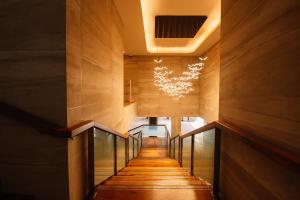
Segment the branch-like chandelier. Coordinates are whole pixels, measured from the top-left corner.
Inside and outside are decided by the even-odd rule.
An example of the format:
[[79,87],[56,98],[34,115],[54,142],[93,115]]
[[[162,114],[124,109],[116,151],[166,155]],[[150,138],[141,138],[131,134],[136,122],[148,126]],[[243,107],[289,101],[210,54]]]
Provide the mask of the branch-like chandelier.
[[192,87],[193,85],[191,81],[194,80],[198,79],[204,66],[204,61],[207,60],[207,57],[203,58],[199,57],[199,61],[196,63],[187,65],[187,70],[182,72],[179,76],[174,76],[172,70],[168,69],[168,67],[163,65],[162,60],[163,59],[154,59],[155,66],[154,71],[154,85],[156,85],[161,90],[176,100],[178,100],[183,97],[184,97],[184,95],[189,93],[194,90],[193,89]]

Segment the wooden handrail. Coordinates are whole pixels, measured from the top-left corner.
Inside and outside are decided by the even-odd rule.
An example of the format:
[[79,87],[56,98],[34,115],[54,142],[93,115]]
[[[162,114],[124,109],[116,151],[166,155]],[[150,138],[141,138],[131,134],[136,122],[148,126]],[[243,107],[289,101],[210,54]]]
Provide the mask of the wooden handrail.
[[185,138],[199,133],[207,131],[212,129],[217,128],[217,126],[218,122],[216,121],[214,121],[199,128],[194,130],[187,133],[183,133],[179,136],[182,138]]
[[159,124],[153,125],[147,124],[143,124],[141,125],[140,125],[129,130],[127,131],[129,132],[144,126],[167,126],[164,124]]
[[251,146],[258,151],[263,153],[269,157],[270,158],[278,162],[283,165],[296,169],[300,170],[300,157],[299,155],[289,151],[283,149],[260,138],[246,131],[240,129],[236,127],[225,122],[218,121],[214,121],[204,126],[199,128],[180,136],[182,138],[184,138],[197,134],[213,129],[217,128],[217,129],[221,130],[221,133],[226,132],[225,133],[235,137],[237,137],[244,142]]
[[91,120],[88,121],[85,121],[77,124],[73,126],[66,129],[59,129],[56,131],[61,132],[62,132],[69,136],[71,138],[75,137],[85,132],[91,128],[94,128],[117,136],[125,139],[129,136],[120,133],[110,128],[98,123]]
[[[170,138],[170,140],[172,140],[178,137],[180,137],[180,135],[177,135]],[[199,133],[199,132],[198,131],[198,133]],[[187,137],[188,137],[188,136],[187,135]]]
[[101,130],[123,138],[127,138],[127,136],[111,129],[105,126],[90,120],[88,121],[81,122],[71,127],[67,128],[63,128],[57,124],[27,112],[21,109],[16,107],[0,101],[0,105],[1,115],[5,115],[7,117],[17,121],[23,124],[31,127],[42,133],[46,133],[57,137],[68,138],[72,138],[82,133],[83,133],[93,127],[99,130]]
[[143,124],[141,125],[140,125],[129,130],[127,131],[129,132],[144,126],[145,125],[147,124]]
[[[17,120],[26,125],[30,126],[35,129],[42,133],[46,133],[58,137],[67,138],[71,138],[75,137],[80,134],[85,132],[93,127],[99,130],[101,130],[123,138],[127,138],[129,136],[120,133],[100,124],[93,121],[85,121],[66,129],[62,128],[58,125],[54,123],[32,114],[13,106],[3,102],[0,102],[1,114],[2,114],[12,119]],[[299,155],[288,151],[269,143],[262,139],[236,127],[224,122],[219,121],[215,121],[202,127],[180,136],[181,138],[185,138],[202,132],[217,128],[233,136],[240,137],[238,138],[250,145],[257,150],[267,155],[271,158],[285,165],[288,165],[292,167],[300,168],[300,160]],[[139,126],[152,126],[144,124]],[[166,126],[164,125],[156,125],[159,126]],[[170,139],[173,140],[176,136]],[[139,128],[135,127],[133,130]]]
[[38,116],[16,107],[8,104],[4,102],[0,101],[0,105],[1,115],[4,115],[9,118],[17,121],[38,131],[41,133],[43,133],[57,137],[66,138],[70,137],[69,136],[69,135],[63,132],[59,132],[56,130],[61,128],[61,126],[48,120],[42,118]]

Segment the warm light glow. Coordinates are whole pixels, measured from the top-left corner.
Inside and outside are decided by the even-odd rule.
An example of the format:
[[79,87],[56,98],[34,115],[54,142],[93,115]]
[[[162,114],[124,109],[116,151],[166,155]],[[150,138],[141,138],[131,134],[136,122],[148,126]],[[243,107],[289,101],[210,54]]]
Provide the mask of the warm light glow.
[[196,63],[187,65],[187,70],[182,72],[179,76],[174,76],[173,71],[164,66],[163,63],[162,59],[154,59],[155,64],[156,66],[154,69],[154,85],[164,92],[168,95],[172,97],[176,100],[178,100],[183,97],[184,97],[184,95],[189,93],[193,90],[192,85],[193,87],[191,80],[195,80],[199,78],[200,73],[204,66],[204,62],[207,58],[208,57],[203,58],[199,57],[199,61]]
[[[208,17],[206,21],[193,39],[173,39],[173,41],[186,40],[188,41],[182,44],[184,45],[178,46],[165,46],[159,45],[158,39],[155,39],[155,15],[164,14],[171,14],[169,13],[159,13],[160,0],[140,0],[141,4],[145,36],[146,41],[147,51],[151,53],[192,53],[198,49],[201,44],[205,41],[211,33],[217,29],[220,24],[220,0],[214,2],[216,2],[214,6],[207,15]],[[203,15],[206,13],[196,13],[199,15]],[[172,14],[176,15],[179,13],[174,13]],[[194,12],[190,14],[195,14]],[[169,2],[172,4],[172,1]]]

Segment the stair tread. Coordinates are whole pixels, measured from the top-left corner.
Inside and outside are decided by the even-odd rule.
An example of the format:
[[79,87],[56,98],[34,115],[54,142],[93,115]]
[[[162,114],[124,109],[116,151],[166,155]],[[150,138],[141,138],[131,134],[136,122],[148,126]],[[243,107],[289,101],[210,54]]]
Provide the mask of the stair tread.
[[[116,176],[113,176],[97,187],[97,194],[94,200],[133,200],[137,199],[146,200],[161,199],[178,200],[187,199],[194,200],[198,199],[211,200],[213,199],[212,190],[212,186],[206,182],[190,175],[189,171],[187,169],[180,167],[179,163],[175,160],[167,157],[168,149],[162,146],[162,142],[161,138],[156,144],[155,138],[148,139],[149,144],[143,146],[137,158],[131,160],[126,167],[119,171]],[[105,167],[105,170],[96,170],[97,174],[102,172],[107,173],[110,169]]]

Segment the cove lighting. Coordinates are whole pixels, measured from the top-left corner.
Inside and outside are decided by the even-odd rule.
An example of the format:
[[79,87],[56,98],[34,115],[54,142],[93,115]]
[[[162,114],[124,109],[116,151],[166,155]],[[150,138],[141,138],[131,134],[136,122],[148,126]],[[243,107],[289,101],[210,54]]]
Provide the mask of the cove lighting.
[[[162,0],[140,0],[141,4],[144,28],[147,51],[151,53],[191,53],[195,52],[198,48],[207,38],[211,33],[217,29],[220,24],[220,1],[214,1],[216,2],[213,8],[209,10],[208,16],[207,14],[208,18],[200,29],[194,38],[189,40],[182,45],[174,46],[159,45],[158,39],[155,39],[155,16],[161,14],[165,13],[158,13],[158,9]],[[199,15],[203,15],[203,13],[198,13]],[[173,1],[170,1],[171,5]],[[172,13],[175,15],[178,13]],[[187,2],[181,0],[185,3]]]

